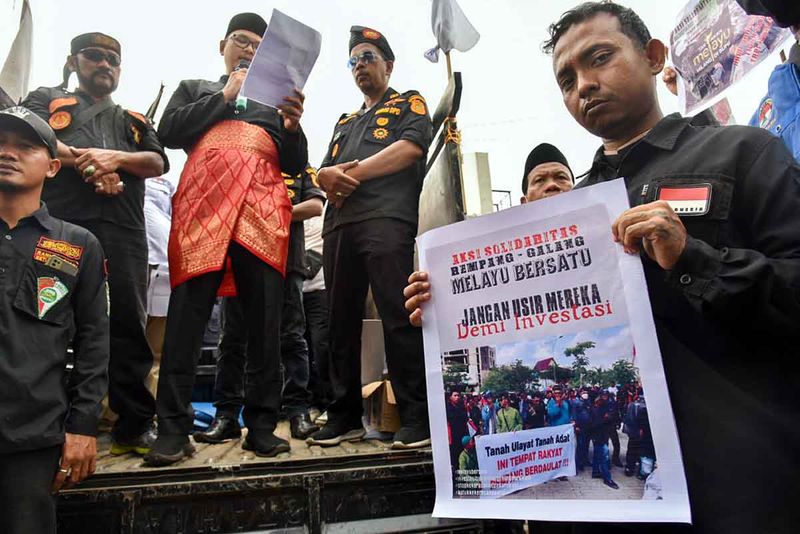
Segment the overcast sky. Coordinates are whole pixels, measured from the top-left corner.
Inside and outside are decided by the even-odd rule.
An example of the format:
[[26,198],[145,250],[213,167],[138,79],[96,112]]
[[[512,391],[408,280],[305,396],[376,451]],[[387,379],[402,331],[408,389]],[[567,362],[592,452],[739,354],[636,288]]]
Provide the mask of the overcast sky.
[[[258,11],[267,21],[274,7],[322,32],[322,51],[305,89],[306,109],[302,123],[309,141],[310,163],[319,165],[339,114],[357,109],[363,101],[345,65],[350,25],[357,24],[373,27],[386,35],[397,57],[391,83],[397,91],[418,89],[434,109],[447,82],[444,58],[436,65],[425,60],[422,53],[435,44],[430,25],[430,0],[406,0],[402,3],[379,0],[239,0],[228,2],[201,0],[140,0],[133,2],[106,0],[31,0],[34,28],[34,61],[30,88],[58,85],[71,38],[86,31],[102,31],[121,40],[123,64],[120,86],[113,99],[126,108],[144,112],[153,99],[162,80],[166,85],[164,105],[179,81],[188,78],[218,79],[224,68],[217,49],[231,16],[240,11]],[[481,35],[481,41],[468,53],[453,52],[453,68],[463,73],[464,86],[459,125],[463,133],[463,152],[489,152],[493,188],[511,190],[515,204],[520,195],[519,184],[525,159],[530,149],[543,140],[561,147],[577,174],[587,170],[600,141],[580,128],[565,110],[552,75],[551,59],[539,50],[549,23],[578,2],[571,0],[458,0],[461,7]],[[766,89],[768,75],[778,60],[774,57],[766,61],[728,94],[738,123],[746,123]],[[629,0],[620,2],[637,10],[654,36],[665,41],[685,0]],[[0,58],[4,58],[15,33],[22,0],[0,0]],[[677,98],[660,88],[662,109],[666,113],[677,111]],[[181,171],[183,155],[171,155],[174,176]]]

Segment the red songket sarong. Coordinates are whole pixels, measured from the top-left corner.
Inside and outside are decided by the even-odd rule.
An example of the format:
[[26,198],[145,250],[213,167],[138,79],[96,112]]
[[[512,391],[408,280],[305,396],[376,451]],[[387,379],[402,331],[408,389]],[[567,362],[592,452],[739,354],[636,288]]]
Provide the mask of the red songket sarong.
[[172,202],[173,210],[168,250],[171,286],[175,287],[198,275],[225,269],[226,273],[218,293],[221,297],[237,294],[227,254],[229,243],[234,240],[285,276],[292,208],[281,173],[277,148],[270,135],[261,128],[242,121],[227,120],[214,125],[191,149]]

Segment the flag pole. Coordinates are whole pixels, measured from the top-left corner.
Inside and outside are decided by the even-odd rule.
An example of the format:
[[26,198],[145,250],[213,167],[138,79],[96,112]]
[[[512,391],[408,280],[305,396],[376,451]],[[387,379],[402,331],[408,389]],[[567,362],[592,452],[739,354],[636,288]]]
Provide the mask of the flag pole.
[[450,52],[446,52],[445,54],[446,60],[448,79],[449,80],[452,76],[452,66],[451,61]]

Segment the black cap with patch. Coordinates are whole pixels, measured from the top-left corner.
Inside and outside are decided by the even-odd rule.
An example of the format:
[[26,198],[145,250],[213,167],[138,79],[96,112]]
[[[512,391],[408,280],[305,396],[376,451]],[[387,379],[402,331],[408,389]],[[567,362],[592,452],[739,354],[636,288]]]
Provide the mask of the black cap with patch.
[[72,39],[70,48],[72,56],[86,48],[94,47],[107,49],[115,52],[121,56],[121,44],[114,38],[99,32],[92,32],[79,35]]
[[246,30],[263,37],[267,29],[267,23],[259,14],[246,12],[233,16],[229,23],[225,36],[227,37],[233,32],[237,30]]
[[386,60],[391,61],[395,60],[394,54],[386,38],[379,32],[373,29],[361,26],[352,26],[350,30],[351,34],[349,43],[348,54],[356,46],[363,43],[370,43],[377,47],[381,52]]
[[541,143],[532,150],[529,154],[526,161],[522,183],[522,190],[523,194],[527,194],[528,184],[528,175],[535,167],[541,164],[554,162],[563,164],[569,171],[574,183],[574,175],[571,170],[566,158],[560,150],[554,146],[548,143]]
[[20,106],[16,106],[0,111],[0,131],[6,130],[12,124],[26,128],[34,134],[48,150],[51,158],[56,158],[57,152],[57,139],[56,135],[50,126],[41,118],[26,108]]

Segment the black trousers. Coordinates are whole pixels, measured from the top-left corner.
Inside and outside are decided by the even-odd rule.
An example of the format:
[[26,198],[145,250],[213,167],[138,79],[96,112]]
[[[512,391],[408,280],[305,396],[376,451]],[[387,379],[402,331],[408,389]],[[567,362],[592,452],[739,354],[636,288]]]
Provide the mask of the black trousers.
[[361,381],[361,332],[367,291],[370,286],[383,326],[388,372],[397,401],[402,426],[428,426],[425,375],[421,329],[411,326],[404,305],[403,289],[413,268],[413,251],[416,226],[397,219],[379,218],[342,226],[324,236],[323,266],[329,299],[330,353],[329,359],[332,402],[328,409],[329,419],[340,419],[354,425],[360,424],[362,412]]
[[[277,424],[280,399],[279,334],[283,288],[283,279],[279,272],[270,267],[237,243],[231,242],[228,253],[231,259],[239,297],[244,312],[247,341],[244,398],[244,422],[251,432],[272,432]],[[157,409],[160,435],[188,435],[192,428],[193,416],[191,397],[204,329],[210,315],[223,272],[216,271],[193,278],[173,289],[170,299],[157,396]]]
[[303,293],[303,300],[306,322],[305,338],[308,346],[309,354],[309,388],[312,397],[311,404],[322,410],[326,409],[330,401],[330,388],[328,360],[329,356],[328,335],[329,337],[327,292],[325,289]]
[[62,447],[58,445],[51,447],[29,451],[0,454],[0,531],[4,534],[54,534],[56,530],[56,506],[55,499],[51,492],[52,485],[58,470]]
[[[308,348],[304,337],[305,323],[302,289],[303,278],[300,273],[288,272],[284,281],[284,297],[280,329],[280,347],[283,370],[283,385],[282,400],[287,416],[291,417],[305,412],[308,408],[310,397],[308,386],[309,374]],[[219,414],[231,417],[237,417],[243,402],[243,379],[245,359],[244,355],[247,347],[247,326],[244,313],[238,298],[226,298],[223,305],[223,328],[219,348],[215,386],[215,406]]]
[[147,378],[153,366],[153,355],[146,337],[146,300],[148,277],[148,249],[145,231],[126,228],[103,220],[73,221],[90,231],[98,238],[107,259],[110,303],[110,338],[109,383],[109,406],[119,416],[112,433],[116,439],[123,440],[138,436],[148,428],[155,413],[155,401],[147,386]]

